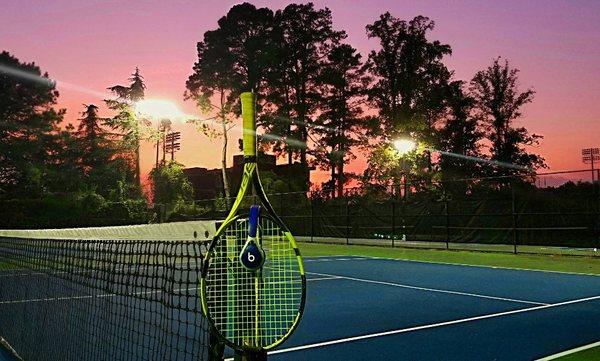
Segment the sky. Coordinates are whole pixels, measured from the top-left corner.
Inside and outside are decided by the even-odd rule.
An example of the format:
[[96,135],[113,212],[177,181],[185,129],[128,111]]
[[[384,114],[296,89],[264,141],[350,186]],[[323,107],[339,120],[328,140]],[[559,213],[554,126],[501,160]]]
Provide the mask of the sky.
[[[544,137],[540,146],[532,150],[545,157],[551,172],[589,167],[581,162],[581,148],[600,147],[600,22],[600,1],[557,1],[549,0],[527,1],[471,1],[331,0],[314,2],[317,8],[327,7],[331,9],[335,29],[347,31],[347,41],[366,57],[369,51],[377,47],[377,41],[366,37],[365,26],[387,11],[398,18],[409,20],[418,15],[425,15],[436,22],[436,28],[430,35],[430,40],[439,40],[452,46],[453,54],[444,61],[455,74],[456,79],[470,80],[477,71],[485,68],[498,56],[508,59],[512,65],[520,70],[520,89],[533,88],[536,92],[535,101],[524,108],[524,116],[516,124]],[[0,50],[7,50],[22,61],[36,63],[53,78],[59,81],[59,106],[67,109],[66,121],[76,124],[84,103],[102,105],[102,96],[108,86],[127,83],[127,79],[137,66],[144,77],[148,88],[146,97],[172,99],[187,113],[201,117],[192,103],[183,99],[186,81],[196,60],[196,43],[201,40],[204,32],[216,28],[218,19],[238,2],[218,0],[166,1],[65,1],[1,0],[0,25]],[[182,148],[175,158],[188,167],[216,168],[220,166],[220,144],[200,134],[189,124],[175,124],[173,129],[182,132]],[[155,154],[151,144],[145,144],[142,150],[142,168],[147,171],[153,166]],[[257,6],[267,6],[274,10],[285,7],[290,1],[250,1]],[[229,149],[231,154],[237,152],[238,127],[233,130]],[[347,168],[358,173],[364,168],[364,158],[360,157]],[[61,86],[61,81],[74,86]],[[104,108],[104,116],[111,115]]]

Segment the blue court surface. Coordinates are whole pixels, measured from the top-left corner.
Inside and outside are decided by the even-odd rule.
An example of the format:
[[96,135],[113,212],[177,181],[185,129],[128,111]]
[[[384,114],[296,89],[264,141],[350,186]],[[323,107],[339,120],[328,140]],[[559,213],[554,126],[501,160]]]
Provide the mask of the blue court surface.
[[307,305],[299,328],[285,344],[270,354],[269,360],[532,360],[600,340],[600,276],[418,262],[358,257],[340,257],[306,258],[308,281]]

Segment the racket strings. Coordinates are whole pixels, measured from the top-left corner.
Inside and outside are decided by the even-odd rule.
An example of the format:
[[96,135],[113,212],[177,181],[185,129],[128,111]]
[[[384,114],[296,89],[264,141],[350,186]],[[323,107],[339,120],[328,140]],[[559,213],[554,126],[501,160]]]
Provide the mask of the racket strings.
[[303,289],[303,281],[295,251],[285,234],[274,222],[267,218],[260,218],[257,241],[264,248],[266,260],[262,269],[256,272],[249,271],[243,267],[238,257],[248,237],[248,220],[233,221],[225,230],[216,243],[210,263],[206,286],[207,296],[207,305],[215,326],[220,333],[236,345],[263,348],[274,344],[285,337],[296,321],[301,305]]

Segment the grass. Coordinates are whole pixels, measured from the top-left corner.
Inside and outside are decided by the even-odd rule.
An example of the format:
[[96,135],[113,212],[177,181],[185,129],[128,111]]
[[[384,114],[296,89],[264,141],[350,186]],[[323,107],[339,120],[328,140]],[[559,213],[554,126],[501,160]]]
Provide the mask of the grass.
[[300,243],[299,247],[304,256],[321,256],[344,255],[378,257],[433,262],[511,268],[591,274],[600,275],[600,257],[578,257],[555,255],[542,255],[491,253],[467,251],[455,251],[384,247],[372,246],[304,243]]
[[578,352],[558,358],[557,361],[583,361],[596,360],[600,360],[600,347],[596,347]]

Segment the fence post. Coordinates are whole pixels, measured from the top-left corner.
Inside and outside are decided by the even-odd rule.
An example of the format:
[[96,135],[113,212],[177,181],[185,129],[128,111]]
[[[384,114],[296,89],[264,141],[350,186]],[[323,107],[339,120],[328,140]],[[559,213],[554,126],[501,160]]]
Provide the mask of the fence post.
[[346,242],[347,246],[349,244],[350,232],[350,213],[349,200],[350,199],[346,198]]
[[314,200],[311,196],[309,203],[310,201],[310,218],[311,226],[310,237],[310,241],[313,242],[314,240]]
[[449,248],[450,233],[449,222],[450,224],[449,209],[448,200],[446,199],[444,200],[445,208],[445,219],[446,239],[446,250],[450,249]]
[[395,247],[395,237],[396,233],[395,218],[395,202],[393,198],[392,199],[392,224],[391,236],[392,238],[392,247]]
[[[592,178],[592,182],[593,190],[595,194],[597,199],[596,210],[596,217],[594,229],[594,233],[596,238],[596,242],[595,251],[600,251],[600,168],[597,171],[596,183],[593,182],[593,175]],[[593,205],[591,209],[594,209]]]
[[513,245],[514,249],[512,253],[517,254],[517,225],[516,202],[516,197],[515,190],[514,181],[515,180],[511,179],[511,204],[512,226],[512,231]]

